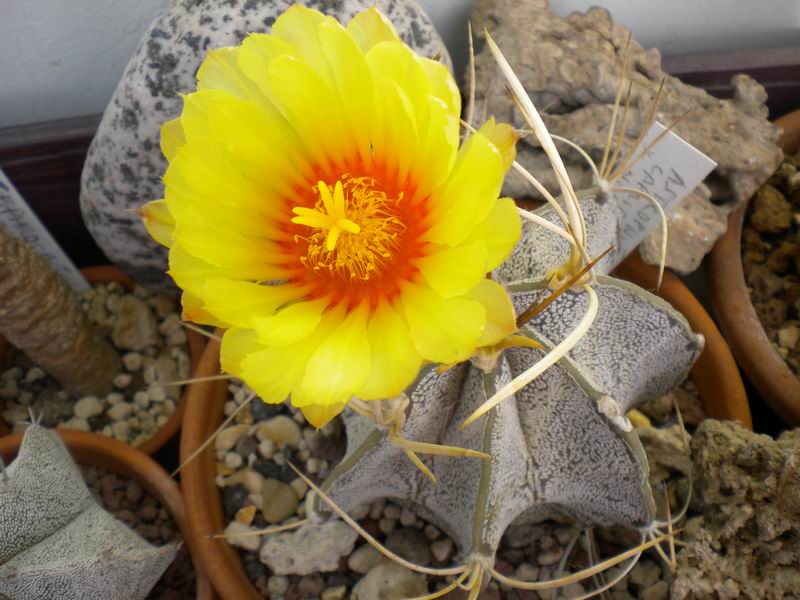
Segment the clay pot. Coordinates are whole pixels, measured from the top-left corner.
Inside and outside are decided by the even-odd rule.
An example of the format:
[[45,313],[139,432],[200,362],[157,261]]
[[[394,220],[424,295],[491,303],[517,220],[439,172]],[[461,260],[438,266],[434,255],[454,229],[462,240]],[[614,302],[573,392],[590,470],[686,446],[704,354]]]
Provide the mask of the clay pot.
[[[223,539],[210,537],[221,532],[226,525],[220,492],[214,481],[216,474],[213,442],[182,469],[181,483],[189,517],[190,535],[219,594],[226,600],[258,600],[262,598],[246,575],[238,552]],[[708,314],[687,288],[672,273],[666,273],[659,294],[685,315],[694,330],[703,334],[706,340],[705,349],[690,375],[700,394],[704,411],[711,417],[738,421],[747,428],[753,428],[743,384],[731,352]],[[190,388],[181,439],[181,463],[185,461],[220,425],[227,396],[227,383],[224,379],[193,384]],[[657,281],[657,269],[646,265],[635,255],[623,263],[615,274],[646,288],[654,288]],[[196,372],[197,377],[220,374],[219,341],[211,340],[208,344]]]
[[643,262],[637,253],[633,253],[617,267],[613,275],[632,282],[660,296],[685,316],[694,331],[703,335],[705,339],[704,350],[690,372],[689,377],[698,389],[704,413],[709,417],[724,420],[735,420],[748,429],[752,429],[752,419],[744,386],[731,350],[710,316],[697,299],[675,275],[666,270],[659,291],[655,290],[658,278],[658,269]]
[[[152,437],[137,447],[138,450],[148,455],[154,454],[176,435],[181,427],[186,401],[187,392],[185,390],[175,410],[163,427],[158,430]],[[82,268],[81,272],[90,284],[117,282],[127,290],[133,290],[134,282],[116,267],[107,265]],[[191,373],[195,371],[203,351],[205,340],[201,335],[191,330],[186,330],[191,363]],[[0,438],[10,432],[4,421],[0,418]],[[2,364],[3,352],[5,341],[0,335],[0,364]]]
[[[717,242],[709,256],[706,266],[706,278],[710,291],[713,308],[721,329],[742,369],[763,400],[790,426],[800,425],[800,381],[772,345],[757,316],[747,289],[741,259],[741,236],[749,202],[729,215],[727,231]],[[785,152],[790,154],[800,150],[800,111],[795,111],[777,120],[775,124],[783,128],[784,132],[779,142]]]
[[[84,466],[96,466],[121,476],[135,480],[170,512],[189,546],[196,574],[196,599],[201,600],[215,600],[217,596],[206,573],[202,570],[202,563],[196,559],[198,555],[190,537],[186,509],[179,487],[159,465],[140,451],[120,442],[98,434],[76,431],[58,430],[59,435],[76,461]],[[0,457],[8,464],[16,457],[22,440],[22,433],[17,433],[0,439]]]

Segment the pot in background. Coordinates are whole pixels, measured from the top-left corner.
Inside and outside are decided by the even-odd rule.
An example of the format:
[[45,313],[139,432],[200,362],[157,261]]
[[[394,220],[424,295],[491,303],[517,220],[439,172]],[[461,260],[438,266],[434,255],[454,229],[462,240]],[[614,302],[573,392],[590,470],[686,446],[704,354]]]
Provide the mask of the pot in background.
[[[187,388],[183,393],[174,413],[170,417],[168,421],[150,438],[135,448],[147,455],[153,455],[175,436],[180,429],[183,419],[188,391]],[[81,272],[91,285],[106,283],[117,282],[129,291],[133,289],[134,282],[116,267],[108,265],[81,268]],[[187,330],[187,341],[191,363],[191,373],[195,372],[204,348],[205,340],[201,335],[191,330]],[[4,421],[0,418],[0,438],[10,433],[9,429]],[[0,335],[0,363],[1,365],[6,342]]]
[[[717,242],[708,258],[706,266],[706,279],[711,295],[712,305],[720,327],[745,375],[766,403],[790,426],[800,425],[800,381],[773,346],[759,320],[748,291],[744,275],[741,256],[741,239],[744,221],[750,202],[729,214],[727,231]],[[790,154],[800,150],[800,111],[796,111],[774,121],[784,130],[779,142],[785,153]]]

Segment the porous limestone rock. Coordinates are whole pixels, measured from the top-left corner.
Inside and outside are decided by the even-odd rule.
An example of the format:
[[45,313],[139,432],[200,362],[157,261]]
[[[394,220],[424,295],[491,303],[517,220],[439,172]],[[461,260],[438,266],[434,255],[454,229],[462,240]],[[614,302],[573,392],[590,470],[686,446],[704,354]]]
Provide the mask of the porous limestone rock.
[[341,556],[346,556],[352,552],[358,534],[346,524],[340,521],[333,520],[319,525],[315,524],[305,525],[292,532],[273,535],[267,538],[260,551],[260,560],[270,568],[276,575],[293,574],[305,575],[337,570]]
[[[599,163],[602,157],[629,31],[614,21],[606,10],[597,7],[561,18],[549,9],[547,0],[477,0],[471,16],[476,48],[476,115],[486,114],[527,129],[505,88],[504,81],[485,43],[483,30],[486,26],[498,43],[536,105],[541,108],[548,130],[570,139],[586,150]],[[632,82],[631,102],[626,133],[626,148],[632,144],[646,120],[647,113],[662,77],[668,79],[656,118],[667,125],[691,108],[689,116],[675,128],[678,134],[718,163],[717,169],[706,179],[713,205],[702,200],[703,193],[688,196],[670,221],[671,239],[667,264],[680,272],[692,271],[726,226],[726,213],[734,206],[748,199],[779,165],[783,154],[775,144],[780,131],[766,120],[765,91],[749,76],[734,77],[735,99],[722,101],[663,72],[658,49],[646,49],[631,39],[627,78]],[[558,191],[557,181],[535,140],[531,135],[518,144],[518,160],[532,171],[550,191]],[[568,172],[576,189],[591,185],[591,173],[582,156],[562,146]],[[536,193],[518,174],[511,172],[503,192],[513,197],[532,197]],[[651,251],[655,240],[650,240],[643,255],[651,262],[659,256]],[[691,251],[682,245],[691,240]]]
[[671,594],[674,599],[725,598],[779,599],[795,597],[800,579],[800,430],[786,432],[777,439],[751,432],[734,423],[706,419],[697,430],[691,442],[693,467],[694,502],[703,512],[703,525],[679,555],[677,577]]
[[[692,333],[686,320],[666,303],[634,285],[601,275],[615,266],[614,257],[600,263],[595,289],[599,297],[599,310],[593,325],[567,356],[477,422],[461,430],[459,424],[498,389],[532,365],[573,330],[587,310],[587,294],[573,290],[564,293],[520,331],[541,343],[545,349],[515,348],[500,353],[494,368],[465,362],[442,373],[434,366],[426,367],[406,393],[411,401],[403,431],[405,438],[483,451],[492,459],[423,457],[438,481],[434,486],[387,437],[366,419],[350,411],[343,414],[349,441],[346,455],[322,487],[347,512],[382,498],[407,506],[446,532],[454,540],[458,553],[454,561],[479,556],[490,562],[506,529],[560,515],[587,525],[615,525],[643,531],[653,524],[654,508],[645,453],[625,414],[638,403],[667,393],[682,381],[703,347],[703,337]],[[545,275],[549,268],[559,265],[568,254],[566,242],[539,226],[528,222],[510,259],[495,274],[496,279],[506,284],[518,313],[548,294]],[[616,221],[592,198],[583,201],[590,243],[605,249],[617,239]],[[329,513],[325,504],[318,498],[310,513],[320,519]],[[542,209],[540,215],[553,219],[549,209]]]
[[[179,95],[195,89],[195,73],[209,50],[239,44],[248,33],[269,31],[276,18],[295,2],[291,0],[173,0],[147,31],[130,61],[107,108],[88,153],[81,180],[81,207],[87,226],[104,253],[137,281],[154,286],[165,286],[164,273],[167,268],[166,251],[147,234],[135,210],[145,202],[163,197],[162,177],[167,166],[159,146],[161,124],[178,116],[182,105]],[[440,56],[450,66],[450,59],[429,18],[415,2],[407,0],[305,0],[301,3],[333,16],[345,24],[357,13],[374,5],[392,21],[400,36],[417,52],[428,57]]]
[[88,598],[101,598],[109,600],[143,600],[175,557],[176,545],[152,546],[98,505],[89,492],[80,473],[57,434],[36,425],[28,426],[17,459],[6,469],[7,479],[0,475],[0,598],[27,600],[54,598],[61,600],[84,600]]

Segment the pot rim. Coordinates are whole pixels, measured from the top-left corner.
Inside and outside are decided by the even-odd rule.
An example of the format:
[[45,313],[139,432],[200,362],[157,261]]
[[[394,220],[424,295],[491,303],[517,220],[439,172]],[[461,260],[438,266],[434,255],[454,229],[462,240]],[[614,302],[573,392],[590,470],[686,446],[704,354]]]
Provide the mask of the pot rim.
[[[727,231],[716,243],[708,257],[706,265],[706,281],[710,291],[712,305],[719,324],[740,366],[763,400],[789,425],[800,425],[800,377],[796,376],[771,343],[756,313],[745,281],[741,256],[741,239],[744,221],[751,199],[729,215]],[[800,109],[776,120],[775,124],[784,129],[778,144],[788,153],[800,150]]]
[[[224,539],[211,537],[226,527],[220,492],[215,483],[216,471],[213,443],[209,445],[182,469],[181,484],[187,508],[190,533],[215,587],[222,598],[229,600],[259,600],[263,598],[247,577],[238,551]],[[671,272],[666,272],[659,294],[685,316],[693,329],[703,334],[706,340],[706,347],[688,376],[696,383],[706,416],[737,421],[752,429],[749,407],[741,378],[730,350],[708,314],[691,292]],[[227,380],[215,380],[191,384],[188,395],[186,417],[182,431],[180,455],[182,464],[221,423],[227,395]],[[645,265],[635,253],[623,262],[615,274],[646,288],[654,288],[658,277],[658,268]],[[209,340],[197,369],[197,376],[220,374],[219,340]]]
[[[213,600],[217,598],[209,577],[202,567],[203,563],[198,558],[197,550],[191,538],[186,506],[177,483],[171,479],[165,470],[150,457],[138,450],[118,441],[95,433],[67,430],[56,430],[72,456],[79,463],[85,466],[96,466],[136,481],[165,507],[169,510],[189,548],[195,570],[196,596],[197,600]],[[13,460],[17,455],[23,436],[22,431],[0,438],[0,456],[7,463]]]
[[[154,435],[135,448],[147,455],[153,455],[175,436],[181,427],[185,410],[187,393],[190,386],[186,386],[173,413],[163,427],[159,428]],[[79,269],[90,284],[118,282],[128,291],[132,291],[135,283],[117,267],[112,265],[97,265]],[[203,336],[192,330],[186,329],[187,341],[190,358],[190,374],[193,375],[197,368],[205,345],[205,340]],[[0,418],[0,438],[10,434],[10,429],[4,421]],[[0,357],[2,357],[5,341],[0,335]]]

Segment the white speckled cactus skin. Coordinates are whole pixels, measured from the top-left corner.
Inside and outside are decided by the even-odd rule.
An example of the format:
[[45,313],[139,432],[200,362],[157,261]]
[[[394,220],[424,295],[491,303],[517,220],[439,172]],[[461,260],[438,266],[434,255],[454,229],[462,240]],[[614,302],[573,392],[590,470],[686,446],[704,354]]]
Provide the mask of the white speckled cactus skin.
[[100,507],[92,497],[70,455],[56,434],[37,425],[27,428],[17,459],[7,468],[8,480],[0,479],[0,598],[15,600],[136,600],[145,598],[174,558],[176,546],[153,547]]
[[[348,411],[344,418],[348,433],[348,449],[344,460],[325,483],[325,491],[346,511],[384,497],[410,506],[446,531],[457,544],[461,560],[477,555],[492,561],[501,538],[510,525],[541,521],[555,514],[570,516],[583,525],[613,525],[644,530],[653,524],[655,503],[647,481],[648,469],[644,450],[624,414],[641,402],[663,395],[681,383],[703,348],[703,337],[692,332],[683,316],[662,300],[632,284],[601,275],[594,286],[599,298],[599,312],[589,331],[565,358],[480,420],[461,431],[457,426],[506,382],[532,365],[546,351],[518,348],[504,351],[492,372],[486,373],[473,364],[462,364],[440,375],[433,366],[426,368],[407,393],[411,402],[403,432],[406,438],[484,451],[492,456],[490,462],[475,458],[424,457],[439,482],[434,486],[410,461],[364,418]],[[528,307],[546,286],[545,272],[568,257],[568,245],[541,227],[527,223],[513,255],[495,274],[509,289],[518,313]],[[586,312],[586,294],[569,290],[521,331],[550,349],[566,337]],[[583,200],[589,234],[589,255],[597,255],[616,241],[616,215],[592,198]],[[329,508],[318,499],[313,510],[319,518],[327,518]],[[599,265],[598,272],[606,272],[615,266],[611,255]]]

